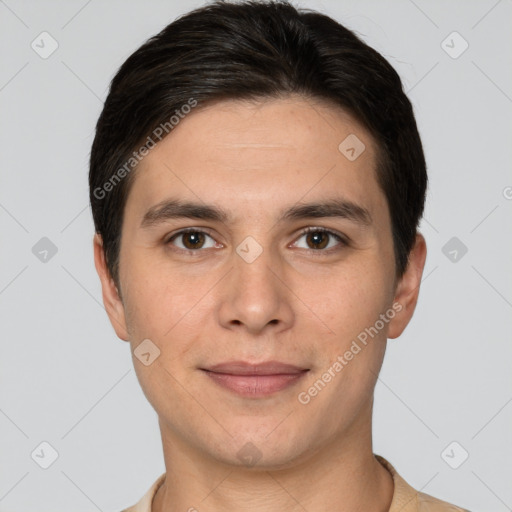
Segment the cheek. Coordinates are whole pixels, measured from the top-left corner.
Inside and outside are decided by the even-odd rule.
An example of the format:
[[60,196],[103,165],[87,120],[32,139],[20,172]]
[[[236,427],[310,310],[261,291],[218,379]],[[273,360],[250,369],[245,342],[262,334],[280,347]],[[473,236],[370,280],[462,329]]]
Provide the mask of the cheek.
[[123,280],[125,315],[128,328],[132,341],[137,342],[139,338],[160,338],[166,323],[168,329],[172,326],[173,314],[176,310],[175,303],[175,294],[169,292],[173,289],[173,283],[171,283],[150,265],[144,265],[143,262],[139,262],[133,257],[124,259],[124,275]]
[[172,342],[173,349],[180,351],[180,345],[186,344],[187,339],[193,339],[203,325],[204,308],[206,303],[205,296],[214,283],[211,278],[203,278],[185,277],[183,273],[169,268],[157,261],[140,261],[133,256],[125,260],[125,280],[127,284],[125,298],[125,308],[126,320],[131,339],[138,342],[145,338],[154,339],[159,346],[166,347]]
[[334,331],[333,339],[349,341],[363,330],[372,325],[389,306],[392,299],[392,289],[389,277],[377,266],[366,265],[361,267],[353,265],[353,268],[341,268],[334,273],[322,280],[310,280],[303,289],[303,296],[308,297],[307,305],[317,314],[330,331]]
[[[324,397],[326,404],[331,400],[344,405],[346,411],[353,411],[358,407],[363,397],[370,398],[385,354],[387,331],[390,322],[383,322],[380,316],[390,308],[391,293],[389,276],[375,267],[376,271],[358,269],[352,274],[358,278],[351,279],[348,275],[332,281],[327,295],[323,295],[322,302],[330,313],[326,322],[335,334],[323,337],[322,344],[324,351],[321,357],[320,373],[328,380],[330,376],[324,374],[330,370],[336,374],[331,390],[331,398],[327,392]],[[338,367],[332,367],[337,360]],[[340,419],[336,412],[336,418]]]

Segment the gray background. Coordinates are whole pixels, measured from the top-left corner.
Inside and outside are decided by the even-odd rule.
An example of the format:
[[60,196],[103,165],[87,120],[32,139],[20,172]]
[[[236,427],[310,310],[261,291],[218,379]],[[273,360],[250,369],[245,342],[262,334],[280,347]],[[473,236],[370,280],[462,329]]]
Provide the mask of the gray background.
[[[88,204],[87,172],[94,127],[111,78],[123,61],[146,39],[182,13],[203,3],[199,1],[0,1],[1,68],[0,79],[2,185],[0,191],[1,254],[0,293],[2,328],[0,367],[0,511],[115,511],[137,502],[164,468],[156,414],[146,401],[134,374],[128,344],[117,339],[104,311],[92,253],[93,222]],[[511,269],[512,157],[512,30],[512,0],[452,1],[325,1],[295,3],[325,12],[350,27],[385,56],[398,71],[413,103],[429,166],[430,187],[423,229],[429,250],[417,314],[401,338],[391,341],[376,390],[374,452],[385,456],[414,488],[476,511],[512,511],[512,273]],[[31,455],[46,440],[60,455],[48,469],[42,469]],[[45,60],[31,48],[31,42],[50,50],[51,41],[38,36],[45,30],[58,42],[58,49]],[[58,248],[42,262],[36,244],[45,236]],[[465,43],[453,33],[457,31],[470,46],[455,59]],[[461,462],[464,449],[470,456],[458,469],[451,468]],[[469,250],[463,256],[461,243]]]

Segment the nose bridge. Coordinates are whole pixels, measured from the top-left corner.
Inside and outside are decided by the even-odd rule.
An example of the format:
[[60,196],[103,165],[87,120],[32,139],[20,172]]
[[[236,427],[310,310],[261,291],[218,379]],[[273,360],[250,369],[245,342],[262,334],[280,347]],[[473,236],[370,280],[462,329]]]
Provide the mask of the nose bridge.
[[221,309],[221,321],[226,325],[243,324],[250,330],[255,332],[264,329],[267,324],[289,324],[292,317],[290,306],[287,301],[285,288],[279,277],[281,265],[279,256],[274,250],[259,243],[254,237],[248,236],[236,247],[233,253],[233,268],[228,279]]
[[265,298],[267,303],[275,299],[275,296],[280,295],[279,282],[275,274],[278,270],[279,260],[274,251],[268,246],[265,247],[261,244],[252,236],[247,236],[236,248],[234,258],[234,278],[237,282],[236,288],[243,296],[238,297],[243,300],[247,297],[257,300]]

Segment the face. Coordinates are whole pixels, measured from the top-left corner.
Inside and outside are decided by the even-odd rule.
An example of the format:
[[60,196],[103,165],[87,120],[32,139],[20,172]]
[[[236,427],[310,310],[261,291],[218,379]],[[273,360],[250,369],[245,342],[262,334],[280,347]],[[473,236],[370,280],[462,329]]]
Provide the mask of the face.
[[[425,257],[423,238],[419,237],[404,278],[396,280],[389,207],[375,177],[376,146],[366,131],[350,116],[332,105],[292,98],[254,102],[224,101],[192,112],[140,162],[125,208],[120,251],[120,299],[105,269],[100,242],[96,237],[96,264],[102,280],[105,305],[118,336],[129,341],[133,352],[144,339],[150,348],[147,367],[134,355],[134,366],[143,391],[158,414],[163,437],[177,445],[230,464],[254,463],[262,467],[286,467],[306,459],[312,454],[362,438],[370,425],[373,390],[384,356],[387,337],[399,336],[413,313]],[[153,361],[155,346],[161,352]]]

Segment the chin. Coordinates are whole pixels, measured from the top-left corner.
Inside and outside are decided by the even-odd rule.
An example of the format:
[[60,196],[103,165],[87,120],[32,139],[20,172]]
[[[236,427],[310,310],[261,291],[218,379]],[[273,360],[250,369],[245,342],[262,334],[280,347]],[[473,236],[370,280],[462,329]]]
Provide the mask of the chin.
[[280,470],[292,467],[301,459],[306,456],[302,447],[307,451],[311,446],[302,435],[300,439],[290,433],[283,430],[279,435],[266,428],[259,433],[248,430],[238,430],[239,434],[229,439],[228,443],[215,447],[210,447],[213,457],[226,464],[254,470]]

